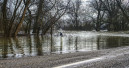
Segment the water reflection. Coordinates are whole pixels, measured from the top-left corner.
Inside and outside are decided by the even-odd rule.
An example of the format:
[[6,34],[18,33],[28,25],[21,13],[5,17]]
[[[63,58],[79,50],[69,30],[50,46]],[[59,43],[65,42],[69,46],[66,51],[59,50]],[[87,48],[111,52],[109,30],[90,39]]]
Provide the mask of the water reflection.
[[49,36],[31,36],[25,37],[9,38],[0,38],[0,56],[1,60],[3,58],[12,58],[16,57],[15,58],[31,56],[39,56],[43,55],[58,54],[68,53],[73,52],[82,51],[97,50],[110,48],[122,46],[126,46],[129,45],[129,37],[124,37],[120,36],[122,37],[116,36],[110,36],[94,35],[96,34],[92,35],[85,35],[79,36],[81,35],[75,35],[67,34],[63,37],[57,36],[53,36],[52,38]]

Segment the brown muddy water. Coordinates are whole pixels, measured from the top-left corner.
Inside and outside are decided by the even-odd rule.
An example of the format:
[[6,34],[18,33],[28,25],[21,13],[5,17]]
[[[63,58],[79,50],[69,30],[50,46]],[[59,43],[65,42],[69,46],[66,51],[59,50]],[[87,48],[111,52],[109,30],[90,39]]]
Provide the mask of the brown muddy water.
[[69,31],[65,32],[63,32],[63,37],[59,36],[59,33],[55,33],[52,38],[52,41],[50,35],[44,36],[34,36],[36,35],[28,36],[23,36],[15,38],[0,38],[0,59],[9,58],[19,58],[23,57],[38,56],[48,55],[55,54],[61,54],[77,52],[86,51],[99,50],[104,49],[115,48],[113,47],[128,46],[129,44],[129,35],[127,34],[108,33],[104,33],[90,32],[86,32],[82,31],[80,32],[72,31],[74,32]]

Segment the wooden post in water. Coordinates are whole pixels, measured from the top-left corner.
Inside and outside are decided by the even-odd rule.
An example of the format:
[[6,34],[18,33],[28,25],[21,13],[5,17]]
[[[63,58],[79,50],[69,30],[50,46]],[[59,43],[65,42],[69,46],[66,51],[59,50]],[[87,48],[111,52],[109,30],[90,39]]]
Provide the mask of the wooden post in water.
[[98,36],[97,39],[97,49],[100,50],[100,36]]
[[77,44],[78,46],[78,37],[76,37],[75,40],[75,49],[77,53],[78,48]]

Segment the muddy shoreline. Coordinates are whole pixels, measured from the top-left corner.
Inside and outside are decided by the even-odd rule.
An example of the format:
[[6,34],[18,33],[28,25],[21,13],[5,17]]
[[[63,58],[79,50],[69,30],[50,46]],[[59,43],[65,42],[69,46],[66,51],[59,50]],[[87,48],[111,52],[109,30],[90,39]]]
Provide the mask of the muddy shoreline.
[[[106,56],[107,58],[107,59],[105,59],[100,62],[100,61],[91,63],[87,63],[83,65],[76,66],[77,68],[79,67],[84,68],[82,67],[87,68],[93,68],[95,67],[93,66],[97,66],[94,68],[102,68],[102,67],[109,68],[113,67],[115,68],[119,68],[121,64],[121,66],[123,66],[129,65],[129,62],[127,62],[129,59],[129,46],[124,46],[126,47],[121,47],[108,49],[102,50],[93,51],[85,52],[79,52],[75,53],[61,54],[57,55],[57,54],[46,56],[29,57],[27,57],[14,59],[10,59],[0,60],[0,68],[50,68],[58,66],[67,64],[72,63],[78,62],[86,60],[91,59],[98,57]],[[108,56],[114,56],[116,57],[109,59],[111,58],[108,58]],[[74,67],[69,67],[72,68],[76,68]],[[114,61],[113,62],[113,63],[110,62]],[[117,67],[118,65],[119,67]],[[125,65],[124,64],[125,62]]]

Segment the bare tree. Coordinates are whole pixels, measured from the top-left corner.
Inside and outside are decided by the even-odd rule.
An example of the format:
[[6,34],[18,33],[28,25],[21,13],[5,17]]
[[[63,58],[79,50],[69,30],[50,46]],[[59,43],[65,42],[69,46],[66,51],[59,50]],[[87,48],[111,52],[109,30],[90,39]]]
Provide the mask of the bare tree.
[[[46,34],[47,31],[66,13],[67,10],[70,2],[70,0],[67,1],[63,6],[62,1],[60,1],[58,0],[58,2],[56,2],[55,7],[53,8],[52,11],[49,12],[47,15],[49,15],[49,17],[47,18],[48,20],[46,21],[46,23],[43,25],[42,32],[43,34]],[[54,11],[54,12],[53,12]]]
[[44,5],[43,7],[44,3],[44,0],[39,0],[37,13],[36,20],[37,21],[33,24],[35,25],[33,29],[33,33],[38,33],[39,35],[39,30],[41,22],[40,24],[41,20],[42,22],[43,16],[43,11]]
[[118,9],[117,4],[115,0],[103,0],[105,1],[99,0],[102,2],[104,10],[108,13],[107,14],[108,20],[107,18],[108,25],[108,29],[109,31],[114,30],[115,30],[115,26],[117,23],[117,16],[119,13],[119,7]]
[[22,24],[24,20],[26,11],[29,5],[31,0],[27,0],[25,3],[25,7],[23,12],[22,15],[22,16],[19,23],[16,28],[14,35],[15,36],[17,36],[18,33],[20,28],[21,28]]
[[71,3],[69,7],[69,11],[68,14],[74,24],[76,29],[78,29],[79,23],[79,18],[80,14],[79,13],[81,5],[81,0],[76,0],[72,2]]
[[[91,4],[93,7],[97,12],[97,16],[96,21],[92,21],[95,23],[94,29],[95,28],[96,31],[100,31],[100,28],[103,23],[103,19],[105,12],[105,10],[103,10],[103,6],[101,1],[99,0],[94,0],[94,2],[93,0]],[[92,20],[96,20],[93,18],[92,16]]]

